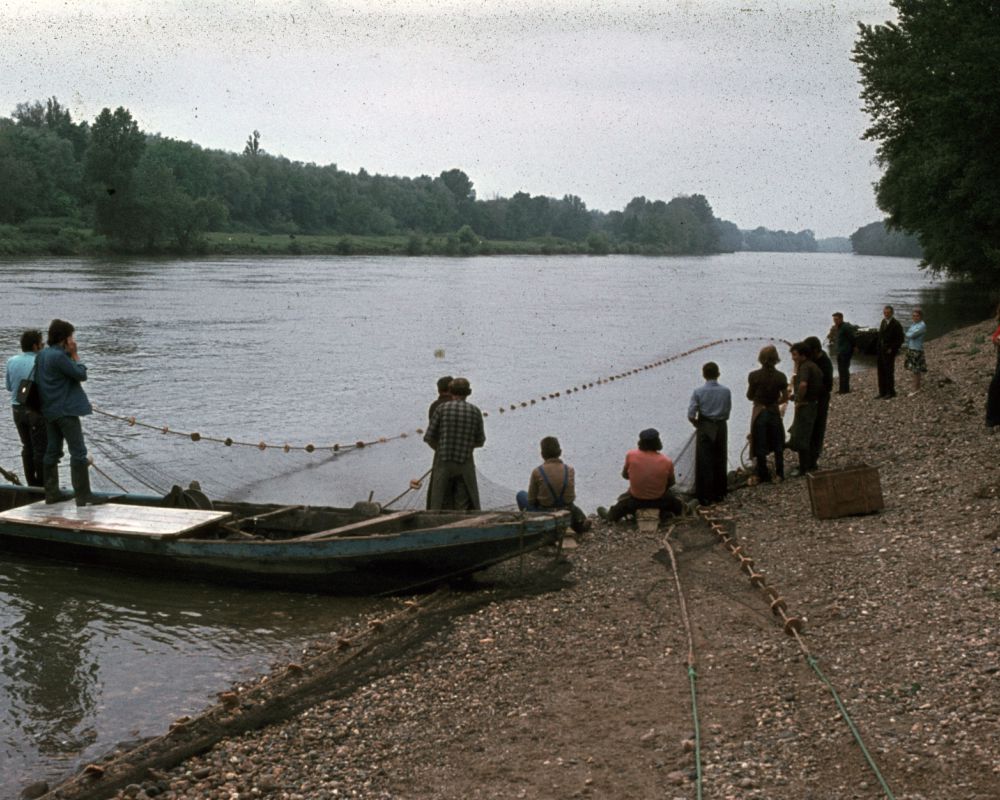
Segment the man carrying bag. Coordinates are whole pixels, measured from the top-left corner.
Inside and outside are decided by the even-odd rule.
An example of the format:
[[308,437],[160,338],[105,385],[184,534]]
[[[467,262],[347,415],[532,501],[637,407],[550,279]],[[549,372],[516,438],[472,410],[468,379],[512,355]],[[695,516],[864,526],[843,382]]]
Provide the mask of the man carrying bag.
[[20,337],[21,352],[7,360],[5,379],[7,388],[11,395],[12,412],[15,426],[22,444],[22,459],[25,481],[28,486],[42,487],[43,483],[43,461],[47,444],[45,419],[40,412],[36,365],[37,354],[42,348],[42,334],[37,330],[25,330]]

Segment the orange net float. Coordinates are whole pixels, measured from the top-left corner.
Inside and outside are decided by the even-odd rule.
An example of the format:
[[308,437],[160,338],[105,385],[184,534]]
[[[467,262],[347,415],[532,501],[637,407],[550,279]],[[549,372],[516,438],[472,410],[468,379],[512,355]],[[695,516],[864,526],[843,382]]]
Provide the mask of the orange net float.
[[291,447],[287,442],[283,446],[283,452],[288,453],[290,452],[292,448]]
[[200,441],[201,437],[200,433],[196,432],[192,432],[190,435],[190,439],[194,442],[196,442]]
[[752,585],[756,587],[762,588],[766,588],[766,583],[765,574],[756,572],[750,572],[749,579]]
[[168,426],[163,426],[161,429],[161,433],[166,434],[170,433],[170,430]]
[[355,447],[358,449],[362,449],[366,447],[366,443],[360,440],[355,443]]
[[130,427],[134,427],[136,423],[136,419],[134,416],[130,416],[127,421]]
[[787,604],[783,597],[778,596],[770,603],[770,609],[775,616],[781,615],[787,608]]
[[784,632],[788,635],[792,635],[795,633],[801,633],[803,626],[802,620],[796,617],[792,617],[785,620],[784,627]]
[[305,448],[304,448],[306,452],[311,453],[315,451],[315,447],[314,445],[310,443],[305,446]]
[[225,446],[230,447],[233,445],[233,440],[229,437],[227,437],[223,442]]
[[266,442],[262,441],[260,441],[257,446],[259,450],[263,451],[266,450],[268,446]]

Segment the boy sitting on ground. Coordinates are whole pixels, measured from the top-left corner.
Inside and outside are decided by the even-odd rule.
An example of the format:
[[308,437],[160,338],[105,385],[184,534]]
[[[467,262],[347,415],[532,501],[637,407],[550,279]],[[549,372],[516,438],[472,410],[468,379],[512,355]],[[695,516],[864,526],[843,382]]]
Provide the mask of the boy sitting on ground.
[[571,529],[577,533],[583,533],[590,530],[591,524],[584,513],[574,504],[575,496],[575,473],[573,467],[566,464],[561,460],[561,449],[558,439],[550,436],[542,439],[540,445],[543,463],[532,471],[527,492],[522,490],[517,493],[518,508],[523,511],[549,511],[557,509],[568,509],[571,514]]

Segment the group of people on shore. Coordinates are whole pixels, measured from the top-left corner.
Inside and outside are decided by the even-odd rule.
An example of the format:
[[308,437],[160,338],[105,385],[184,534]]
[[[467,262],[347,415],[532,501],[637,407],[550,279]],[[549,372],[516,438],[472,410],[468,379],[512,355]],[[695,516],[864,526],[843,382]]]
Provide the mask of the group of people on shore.
[[58,467],[65,446],[69,451],[71,479],[76,505],[81,506],[95,502],[90,488],[89,461],[80,418],[93,412],[82,384],[87,378],[87,366],[80,360],[73,324],[55,318],[49,325],[45,347],[40,330],[32,329],[23,332],[20,339],[21,352],[6,361],[5,382],[11,397],[13,420],[22,445],[22,464],[27,485],[44,488],[45,503],[55,503],[67,499],[60,490]]
[[[79,357],[73,324],[54,318],[49,327],[44,347],[40,330],[25,330],[20,339],[21,352],[6,361],[6,386],[11,395],[13,418],[22,446],[22,464],[27,485],[44,487],[46,503],[65,499],[59,488],[58,466],[65,446],[69,449],[71,479],[77,506],[94,502],[89,479],[89,461],[80,418],[93,412],[82,386],[88,370]],[[753,403],[749,439],[758,482],[785,479],[784,450],[791,449],[798,455],[797,475],[816,470],[823,447],[833,385],[834,367],[817,337],[810,337],[789,347],[795,370],[791,382],[777,367],[780,360],[776,347],[768,344],[757,354],[760,367],[748,375],[747,399]],[[429,408],[425,442],[435,450],[427,494],[427,509],[477,509],[481,508],[473,452],[486,443],[482,410],[466,400],[472,392],[467,378],[446,376],[437,381],[438,396]],[[719,365],[708,361],[701,370],[705,383],[693,391],[686,416],[695,428],[695,503],[708,506],[725,498],[728,486],[728,421],[732,406],[731,391],[719,382]],[[636,447],[626,453],[622,475],[630,489],[608,508],[598,508],[601,517],[614,521],[645,507],[659,508],[662,515],[682,514],[684,503],[672,491],[676,481],[673,461],[662,453],[663,444],[655,427],[641,430]],[[569,509],[574,530],[581,533],[591,525],[576,503],[574,467],[564,463],[559,439],[549,435],[540,442],[542,463],[531,471],[527,490],[517,494],[519,508],[534,510]],[[912,374],[913,393],[919,392],[927,366],[923,344],[927,329],[921,308],[912,310],[913,324],[905,331],[887,304],[877,333],[878,400],[895,398],[895,361],[905,344],[904,368]],[[857,348],[857,329],[836,311],[828,338],[837,359],[838,394],[850,393],[850,365]],[[991,432],[1000,429],[1000,305],[995,316],[998,326],[990,338],[997,352],[997,366],[987,396],[986,425]],[[786,440],[783,417],[787,402],[794,402],[793,420]],[[29,404],[25,383],[37,387],[37,404]]]
[[[765,483],[786,478],[784,450],[796,452],[799,461],[788,477],[816,471],[822,453],[834,384],[834,367],[819,338],[812,335],[788,348],[795,369],[791,380],[776,367],[781,361],[775,345],[763,346],[758,355],[759,368],[748,374],[746,397],[752,404],[749,449],[755,463],[755,482]],[[427,501],[428,509],[476,509],[480,508],[473,453],[486,442],[481,410],[465,400],[471,392],[467,379],[445,376],[438,381],[439,397],[431,404],[425,441],[435,450]],[[707,362],[702,369],[704,383],[691,394],[687,416],[695,431],[695,467],[694,498],[688,505],[707,506],[725,499],[728,489],[728,421],[732,407],[731,389],[719,383],[720,371],[717,363]],[[621,474],[630,486],[610,507],[598,506],[598,516],[612,522],[634,514],[639,508],[657,508],[663,517],[684,514],[685,502],[675,493],[676,477],[673,461],[662,453],[663,443],[655,427],[641,430],[635,448],[627,452]],[[579,533],[590,528],[586,516],[576,505],[574,468],[562,461],[559,439],[549,435],[540,442],[542,463],[531,471],[527,491],[518,491],[517,500],[520,510],[570,509],[573,529]],[[927,366],[922,347],[927,328],[920,308],[912,312],[913,324],[905,331],[887,304],[877,334],[878,399],[895,398],[895,361],[905,344],[905,369],[913,375],[913,393],[918,392]],[[850,393],[850,366],[857,349],[857,328],[844,320],[843,312],[834,312],[828,339],[837,361],[838,394]],[[786,435],[783,419],[787,403],[794,403],[793,419]],[[991,391],[1000,406],[1000,377]],[[993,424],[1000,427],[1000,408]],[[1000,339],[1000,327],[993,340]]]

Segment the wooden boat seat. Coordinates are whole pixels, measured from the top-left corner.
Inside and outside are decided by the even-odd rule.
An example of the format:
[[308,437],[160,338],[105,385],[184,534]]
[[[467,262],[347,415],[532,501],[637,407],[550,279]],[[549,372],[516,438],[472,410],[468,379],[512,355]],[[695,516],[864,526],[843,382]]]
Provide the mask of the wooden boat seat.
[[420,514],[421,510],[408,510],[381,515],[357,522],[335,528],[304,535],[285,541],[292,542],[299,542],[320,540],[330,538],[363,534],[374,528],[393,523]]
[[167,539],[180,538],[198,530],[224,522],[232,516],[229,512],[127,505],[108,503],[100,505],[77,507],[73,500],[51,504],[39,502],[0,512],[0,520],[28,525],[147,538]]

